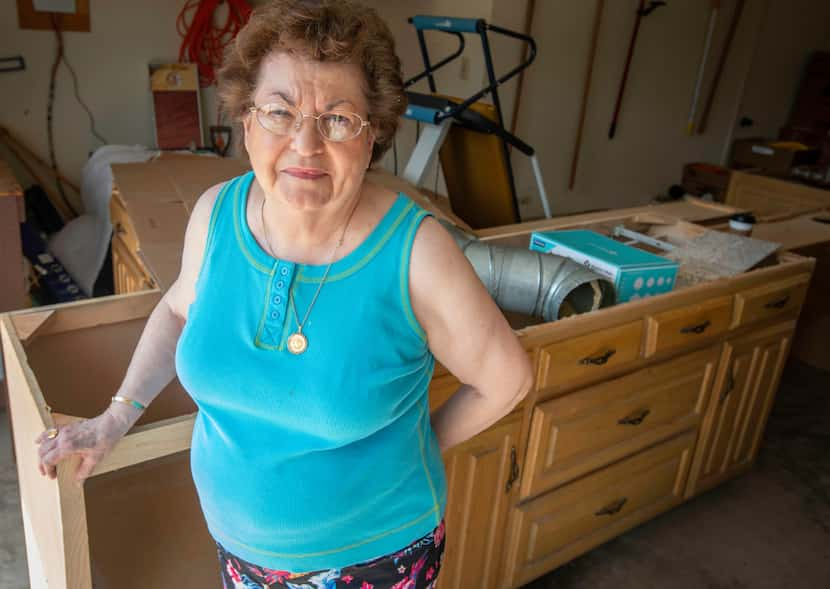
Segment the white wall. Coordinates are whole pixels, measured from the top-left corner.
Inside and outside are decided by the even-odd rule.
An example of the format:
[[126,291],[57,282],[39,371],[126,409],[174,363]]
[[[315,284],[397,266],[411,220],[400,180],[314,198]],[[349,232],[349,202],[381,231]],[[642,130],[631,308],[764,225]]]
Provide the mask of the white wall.
[[[78,73],[80,94],[95,115],[98,131],[111,143],[153,145],[152,107],[147,69],[152,60],[176,60],[180,40],[175,28],[175,22],[181,3],[167,0],[145,0],[138,2],[120,0],[91,2],[91,32],[64,32],[65,54]],[[0,123],[25,142],[44,158],[48,159],[46,112],[50,71],[56,47],[55,34],[51,31],[20,30],[18,26],[16,2],[0,2],[0,56],[23,54],[27,68],[24,72],[0,74]],[[55,142],[58,164],[67,176],[77,182],[87,154],[99,144],[90,133],[87,115],[74,98],[71,77],[64,66],[58,72],[54,111]]]
[[[711,4],[702,0],[675,1],[649,15],[642,23],[615,140],[608,140],[608,131],[634,20],[636,2],[608,1],[605,5],[575,189],[570,193],[567,187],[596,0],[573,2],[562,0],[537,0],[532,32],[540,46],[540,57],[526,78],[517,133],[537,148],[555,213],[643,204],[681,179],[682,164],[692,161],[722,162],[734,134],[775,136],[787,118],[803,64],[810,51],[826,47],[830,36],[830,3],[825,0],[748,0],[720,84],[706,134],[690,137],[684,131]],[[520,157],[514,158],[524,218],[541,215],[530,166]],[[704,91],[712,78],[736,0],[723,0]],[[745,114],[757,120],[754,128],[734,130],[732,126]]]
[[740,113],[755,120],[755,126],[736,129],[736,136],[777,136],[789,116],[811,50],[830,50],[830,1],[818,2],[812,0],[771,0],[761,31],[757,51],[750,72]]
[[[679,179],[683,163],[695,160],[720,161],[733,133],[733,124],[743,113],[756,120],[755,128],[734,130],[736,134],[775,134],[786,119],[807,53],[814,49],[830,50],[830,3],[825,0],[749,0],[724,76],[706,136],[686,137],[685,122],[707,20],[709,2],[702,0],[674,0],[643,21],[616,140],[608,141],[607,132],[633,21],[636,0],[606,0],[576,191],[569,193],[566,187],[596,0],[536,0],[531,30],[539,45],[539,57],[526,76],[516,134],[537,148],[556,213],[643,203]],[[65,33],[66,54],[78,72],[81,93],[96,116],[99,131],[112,143],[153,145],[152,109],[147,72],[149,61],[176,60],[180,41],[174,25],[182,0],[110,0],[92,3],[91,33]],[[19,30],[15,2],[0,2],[0,56],[23,54],[27,63],[27,71],[0,75],[0,122],[46,158],[46,104],[50,69],[55,47],[53,32]],[[509,28],[522,29],[529,0],[368,0],[391,25],[407,77],[422,68],[415,32],[405,19],[414,14],[481,17]],[[71,79],[64,67],[59,72],[55,106],[55,138],[59,165],[67,176],[77,182],[89,151],[97,147],[85,114],[72,95]],[[469,95],[484,84],[485,72],[478,41],[469,36],[467,78],[462,80],[460,62],[438,75],[439,91],[459,96]],[[514,154],[518,186],[526,219],[540,214],[533,177],[523,155]],[[497,71],[502,72],[519,60],[521,44],[492,37]],[[414,143],[414,123],[405,122],[399,139],[400,171]],[[436,58],[453,48],[453,38],[428,33],[431,55]],[[713,55],[717,56],[735,0],[725,0]],[[202,92],[206,127],[216,118],[212,90]],[[500,89],[509,126],[516,82]]]

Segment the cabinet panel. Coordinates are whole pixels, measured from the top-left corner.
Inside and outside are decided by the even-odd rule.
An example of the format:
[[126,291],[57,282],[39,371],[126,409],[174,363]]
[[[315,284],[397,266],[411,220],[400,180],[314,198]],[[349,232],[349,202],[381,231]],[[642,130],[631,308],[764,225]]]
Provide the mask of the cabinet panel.
[[778,387],[790,346],[792,331],[788,331],[786,335],[773,338],[760,342],[755,349],[755,362],[752,386],[746,399],[746,406],[739,421],[730,462],[738,466],[745,465],[753,461],[758,453],[760,443]]
[[134,255],[118,235],[112,235],[112,259],[114,287],[116,294],[125,294],[155,288],[154,282],[148,278],[142,268],[136,261]]
[[800,275],[787,280],[740,292],[736,295],[735,314],[735,324],[739,326],[748,324],[755,321],[767,320],[789,316],[801,308],[805,298],[810,279],[810,275]]
[[708,300],[700,304],[685,306],[655,314],[648,319],[649,325],[645,348],[645,355],[650,356],[658,352],[682,346],[690,346],[707,339],[723,333],[728,330],[732,319],[733,304],[731,295]]
[[501,568],[505,536],[504,531],[508,509],[516,496],[519,443],[522,412],[514,412],[484,432],[448,451],[444,456],[448,490],[446,514],[446,544],[439,584],[440,589],[489,589],[501,586]]
[[611,368],[635,360],[640,357],[641,342],[643,329],[643,321],[638,321],[572,338],[545,346],[540,353],[543,371],[540,377],[540,388],[562,385],[583,378],[595,376],[600,377]]
[[583,475],[604,465],[699,424],[709,400],[720,348],[713,346],[636,372],[626,376],[588,387],[538,405],[533,409],[525,471],[522,476],[521,497],[527,498]]
[[517,587],[564,563],[681,501],[696,433],[691,431],[657,445],[516,507],[511,515],[511,539],[506,561],[506,576],[509,587]]
[[119,192],[115,189],[113,192],[110,202],[110,209],[111,221],[113,228],[113,234],[121,238],[129,251],[134,252],[138,251],[139,245],[138,238],[132,221],[127,211]]
[[725,344],[712,398],[701,429],[701,439],[694,458],[687,497],[714,486],[748,467],[757,455],[761,437],[776,393],[789,348],[794,327],[793,321],[745,336]]

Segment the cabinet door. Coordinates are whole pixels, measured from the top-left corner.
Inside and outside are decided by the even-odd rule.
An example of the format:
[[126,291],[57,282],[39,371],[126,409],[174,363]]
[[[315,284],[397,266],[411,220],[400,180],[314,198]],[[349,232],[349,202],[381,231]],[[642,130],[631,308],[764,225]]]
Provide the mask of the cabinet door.
[[134,255],[128,248],[122,239],[117,235],[113,235],[112,240],[112,260],[114,284],[114,289],[116,294],[125,294],[154,288],[154,284],[149,280],[139,265],[135,260]]
[[687,497],[703,491],[744,470],[755,459],[789,349],[793,330],[793,322],[788,322],[725,344],[716,384],[716,389],[705,418],[700,439],[693,463]]
[[508,509],[515,500],[518,483],[519,438],[521,427],[522,411],[515,411],[492,427],[444,454],[448,491],[446,514],[446,545],[438,585],[438,589],[488,589],[500,586],[503,547]]

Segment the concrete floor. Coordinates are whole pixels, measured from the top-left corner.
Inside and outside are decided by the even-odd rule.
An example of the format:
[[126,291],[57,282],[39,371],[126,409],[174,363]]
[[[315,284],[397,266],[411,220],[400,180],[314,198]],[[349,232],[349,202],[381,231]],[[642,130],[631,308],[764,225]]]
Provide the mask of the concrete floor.
[[[795,589],[830,588],[830,374],[793,362],[787,367],[755,469],[625,534],[524,587],[524,589],[623,588]],[[7,415],[0,413],[0,589],[28,589],[25,553],[16,474],[12,466]]]

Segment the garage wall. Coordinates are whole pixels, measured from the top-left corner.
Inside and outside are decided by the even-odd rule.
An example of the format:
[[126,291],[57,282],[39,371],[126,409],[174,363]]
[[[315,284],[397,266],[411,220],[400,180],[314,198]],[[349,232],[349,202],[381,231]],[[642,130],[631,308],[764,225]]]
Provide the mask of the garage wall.
[[[682,164],[694,160],[720,161],[733,135],[774,135],[785,120],[809,49],[830,49],[830,3],[823,0],[747,0],[747,8],[724,76],[707,135],[689,138],[685,133],[685,121],[708,15],[708,1],[676,0],[648,17],[643,23],[616,140],[608,141],[607,130],[638,0],[611,0],[606,2],[576,190],[566,191],[595,1],[536,0],[531,30],[541,49],[537,61],[527,73],[516,132],[537,148],[556,213],[643,203],[679,179]],[[79,77],[81,93],[95,114],[99,131],[112,143],[153,145],[152,110],[147,78],[148,62],[175,59],[180,42],[174,23],[182,2],[109,0],[92,4],[91,33],[65,33],[66,52]],[[24,54],[27,71],[0,75],[0,122],[47,158],[46,113],[49,73],[55,44],[53,32],[17,29],[16,2],[1,2],[0,7],[0,56]],[[405,18],[417,13],[486,18],[507,28],[522,29],[529,0],[410,0],[406,2],[369,1],[391,25],[407,76],[422,67],[414,30]],[[78,181],[84,161],[98,142],[91,136],[86,115],[72,95],[71,79],[65,68],[60,68],[55,104],[56,140],[58,163],[69,178]],[[461,96],[468,95],[483,85],[485,74],[479,46],[470,38],[467,64],[456,63],[438,76],[439,90]],[[514,160],[525,219],[541,215],[530,167],[518,153]],[[497,71],[504,71],[520,59],[521,44],[493,37]],[[405,122],[399,140],[400,170],[415,142],[414,123]],[[452,49],[453,41],[436,34],[429,36],[432,55],[437,57]],[[714,52],[716,56],[735,0],[725,0]],[[500,90],[509,126],[516,81]],[[207,125],[215,119],[213,91],[203,91],[203,110]],[[757,121],[752,129],[733,129],[733,124],[743,113]],[[391,168],[391,153],[385,163]]]
[[[64,32],[65,53],[78,74],[81,95],[94,113],[98,130],[110,143],[153,145],[153,117],[147,70],[148,63],[155,61],[175,61],[181,41],[174,24],[183,1],[157,0],[92,2],[91,33]],[[50,70],[55,50],[55,37],[52,31],[19,30],[16,2],[0,2],[0,56],[23,55],[27,65],[26,71],[0,75],[0,123],[44,158],[48,158],[46,114]],[[406,2],[388,2],[384,0],[367,0],[388,22],[396,38],[406,76],[421,70],[421,60],[413,27],[406,22],[407,17],[416,14],[435,14],[489,18],[492,0],[410,0]],[[77,183],[89,153],[99,145],[90,132],[86,114],[73,95],[71,76],[64,66],[58,72],[54,111],[56,152],[59,166],[67,177]],[[465,78],[458,62],[438,75],[439,88],[451,94],[463,95],[479,88],[484,69],[480,51],[470,51]],[[205,128],[216,119],[215,92],[210,88],[202,90],[202,107]],[[399,141],[403,163],[415,141],[415,124],[405,124]],[[453,48],[452,40],[430,35],[430,49],[435,57]],[[417,87],[427,90],[425,81]],[[391,153],[388,160],[391,169]]]
[[[820,0],[748,0],[714,104],[706,134],[689,137],[684,130],[709,14],[709,1],[674,1],[643,19],[615,140],[608,140],[608,132],[638,1],[606,1],[575,189],[568,192],[568,181],[596,0],[576,3],[563,0],[537,0],[532,31],[540,46],[539,59],[527,76],[521,102],[518,133],[538,150],[554,211],[560,213],[643,204],[680,180],[683,163],[691,161],[723,162],[734,135],[776,135],[787,116],[808,52],[826,47],[830,36],[830,3]],[[525,219],[542,215],[530,167],[521,157],[516,157],[517,183]],[[710,83],[736,0],[723,0],[706,83]],[[753,127],[734,130],[733,124],[746,114],[757,121]]]
[[757,51],[749,76],[740,114],[756,121],[753,127],[736,129],[736,136],[776,136],[788,117],[811,50],[830,50],[830,2],[816,2],[812,0],[772,0],[769,5],[768,13],[762,27]]
[[[95,115],[98,130],[110,143],[151,145],[153,141],[152,107],[147,69],[149,61],[168,60],[177,56],[180,39],[175,29],[175,22],[181,3],[158,0],[135,2],[125,0],[93,1],[91,7],[91,33],[64,32],[65,53],[77,72],[81,95]],[[0,122],[44,158],[48,159],[46,112],[50,72],[56,45],[53,31],[19,30],[16,2],[0,2],[0,56],[23,54],[28,68],[22,72],[0,74]],[[73,97],[72,78],[64,66],[58,73],[54,108],[55,140],[58,163],[68,178],[79,181],[81,169],[89,154],[98,144],[90,132],[86,113]]]

